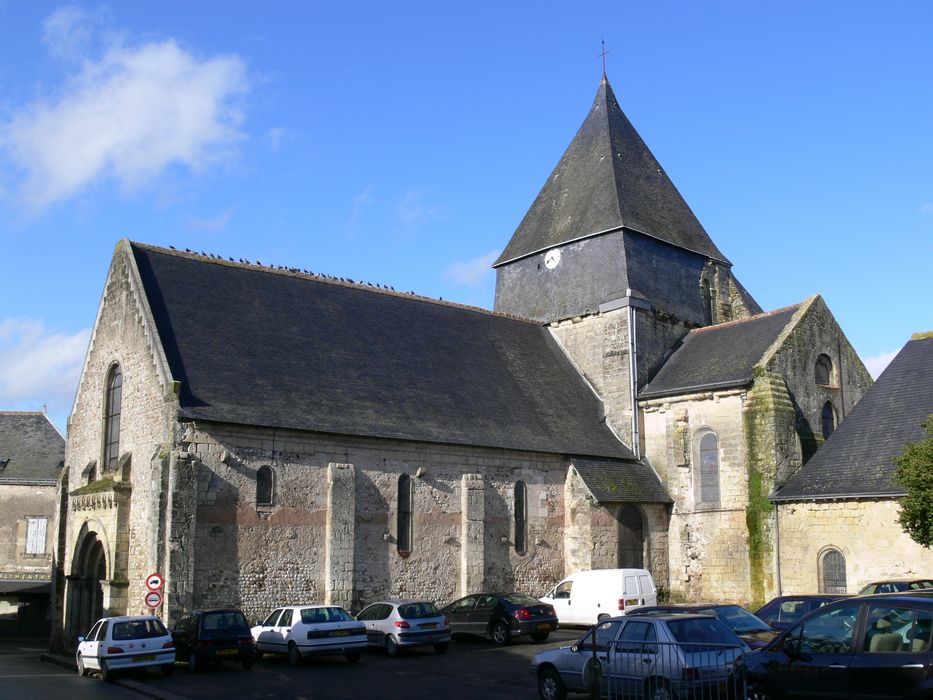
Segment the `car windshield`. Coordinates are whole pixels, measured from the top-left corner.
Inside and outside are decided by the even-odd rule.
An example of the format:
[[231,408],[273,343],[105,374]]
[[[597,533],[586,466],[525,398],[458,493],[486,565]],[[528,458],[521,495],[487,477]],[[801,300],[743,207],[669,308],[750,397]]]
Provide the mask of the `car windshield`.
[[203,629],[209,631],[215,631],[248,627],[247,621],[241,612],[237,611],[219,611],[204,614],[202,625]]
[[520,606],[542,605],[541,601],[526,595],[518,594],[511,594],[503,596],[503,599],[512,604]]
[[323,607],[321,608],[306,608],[301,610],[301,622],[309,624],[333,622],[354,621],[353,617],[341,607]]
[[715,618],[689,618],[685,619],[668,620],[667,624],[675,640],[681,643],[717,644],[742,644],[741,640],[721,622]]
[[714,615],[736,633],[744,633],[766,631],[771,631],[770,627],[756,616],[737,605],[730,605],[707,609],[698,609],[697,612]]
[[113,623],[112,638],[115,641],[120,641],[150,638],[164,636],[168,634],[160,620],[154,619],[134,620]]
[[399,615],[404,619],[417,619],[422,618],[437,617],[441,614],[435,605],[429,602],[417,602],[400,605],[398,609]]

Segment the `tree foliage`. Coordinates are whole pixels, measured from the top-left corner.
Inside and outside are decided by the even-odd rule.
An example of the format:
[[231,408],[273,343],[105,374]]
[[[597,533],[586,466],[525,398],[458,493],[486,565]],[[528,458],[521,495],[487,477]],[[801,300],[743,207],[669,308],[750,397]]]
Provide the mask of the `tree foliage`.
[[933,413],[926,420],[924,427],[931,437],[915,443],[907,443],[902,454],[893,458],[896,465],[895,481],[904,488],[907,494],[901,501],[901,513],[898,520],[903,529],[913,540],[926,547],[933,545]]

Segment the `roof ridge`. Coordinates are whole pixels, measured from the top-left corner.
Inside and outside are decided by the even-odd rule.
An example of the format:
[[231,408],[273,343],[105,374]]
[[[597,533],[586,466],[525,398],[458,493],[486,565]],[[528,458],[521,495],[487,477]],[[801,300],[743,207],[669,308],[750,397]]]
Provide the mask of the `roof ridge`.
[[753,321],[758,320],[794,309],[799,309],[804,302],[798,302],[798,303],[790,305],[744,318],[703,327],[692,329],[689,334],[700,333]]
[[269,266],[250,262],[240,262],[220,256],[216,257],[187,250],[183,251],[172,247],[168,248],[129,240],[130,245],[155,252],[207,263],[212,263],[242,269],[293,277],[310,281],[358,289],[364,291],[420,301],[451,308],[455,308],[528,323],[540,326],[538,321],[517,315],[430,297],[418,294],[413,291],[406,292],[343,279],[326,275],[322,273],[305,272],[301,268]]
[[20,415],[25,416],[29,415],[34,416],[46,416],[47,414],[42,411],[20,411],[4,410],[0,410],[0,415]]

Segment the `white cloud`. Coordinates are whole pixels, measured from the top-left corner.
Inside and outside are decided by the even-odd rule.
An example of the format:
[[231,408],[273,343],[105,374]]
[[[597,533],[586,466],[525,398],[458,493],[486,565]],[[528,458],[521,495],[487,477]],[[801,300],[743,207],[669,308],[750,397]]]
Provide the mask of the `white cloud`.
[[423,224],[440,217],[443,211],[443,207],[436,205],[427,205],[424,200],[424,193],[419,191],[409,191],[404,196],[398,205],[397,210],[398,215],[402,223],[412,227]]
[[17,406],[35,409],[47,404],[50,412],[68,412],[75,394],[83,360],[90,336],[90,329],[84,329],[72,335],[51,331],[39,320],[7,318],[0,320],[0,407],[9,408]]
[[264,136],[264,140],[270,151],[277,152],[280,150],[282,143],[290,134],[289,130],[283,127],[275,127],[268,130]]
[[[244,63],[236,56],[219,56],[201,60],[170,40],[131,46],[113,42],[97,60],[85,57],[78,72],[53,92],[55,96],[20,107],[9,122],[0,125],[0,146],[22,171],[19,193],[26,207],[37,210],[70,197],[99,181],[112,180],[130,191],[146,184],[174,164],[200,170],[224,155],[243,135],[239,130],[241,116],[237,100],[248,89]],[[69,51],[80,44],[81,11],[66,8],[55,13],[47,21],[46,36],[74,37]]]
[[43,42],[52,56],[61,60],[70,61],[80,60],[81,56],[87,51],[94,41],[98,26],[106,23],[106,9],[101,9],[92,14],[74,4],[57,8],[43,23]]
[[195,217],[189,218],[185,226],[192,231],[210,233],[217,233],[225,231],[233,214],[233,208],[231,207],[219,215],[214,217],[199,218]]
[[447,267],[444,274],[445,279],[452,280],[460,284],[475,286],[481,283],[486,276],[492,272],[491,266],[498,256],[498,251],[492,251],[484,255],[465,262],[455,262]]
[[879,355],[865,359],[864,364],[873,378],[877,379],[887,366],[900,351],[896,350],[889,352],[883,353]]

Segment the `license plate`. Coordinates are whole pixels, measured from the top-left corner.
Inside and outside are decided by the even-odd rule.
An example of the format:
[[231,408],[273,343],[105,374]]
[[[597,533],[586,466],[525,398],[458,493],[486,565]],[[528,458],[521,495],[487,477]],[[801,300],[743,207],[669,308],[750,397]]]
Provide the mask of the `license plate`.
[[332,636],[348,636],[350,635],[350,631],[348,630],[336,630],[331,633]]
[[639,604],[639,600],[637,599],[625,599],[624,603],[626,607],[631,606],[635,606]]
[[150,661],[155,660],[156,657],[155,654],[148,654],[146,655],[138,655],[131,658],[132,662],[137,662]]
[[239,653],[237,649],[221,649],[216,652],[216,655],[236,655]]
[[550,623],[539,623],[537,626],[539,630],[550,629]]
[[421,627],[423,629],[434,629],[437,627],[437,623],[425,623],[427,624],[422,624]]

